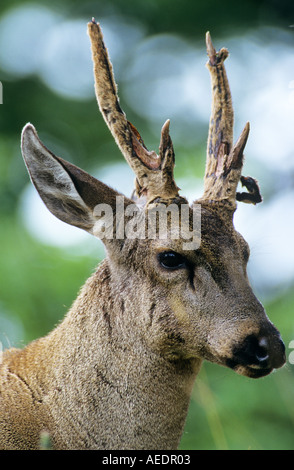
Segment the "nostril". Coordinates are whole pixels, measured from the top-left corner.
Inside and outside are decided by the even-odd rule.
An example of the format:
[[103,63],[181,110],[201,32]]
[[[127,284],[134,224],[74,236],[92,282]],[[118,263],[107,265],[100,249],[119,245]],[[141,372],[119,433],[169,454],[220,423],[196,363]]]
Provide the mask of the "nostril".
[[246,337],[242,344],[233,351],[234,357],[237,362],[244,365],[250,366],[258,366],[263,368],[267,367],[270,361],[269,346],[268,340],[264,336],[259,338],[254,335],[250,335]]
[[256,359],[261,363],[265,363],[269,358],[268,350],[269,350],[268,342],[266,338],[264,337],[263,337],[259,339],[257,346],[255,356],[256,354]]
[[283,343],[279,336],[275,335],[262,336],[250,335],[245,338],[242,344],[235,347],[233,351],[233,358],[232,358],[230,367],[237,364],[254,367],[254,366],[263,369],[275,369],[281,367],[285,362],[285,348]]
[[[276,330],[272,333],[271,331],[266,335],[256,335],[252,334],[247,336],[244,340],[233,348],[232,353],[232,357],[226,360],[227,366],[233,369],[240,366],[244,366],[249,369],[252,377],[260,377],[268,374],[274,369],[280,368],[284,365],[286,360],[285,353],[285,346]],[[254,370],[255,376],[253,373]]]
[[258,345],[256,352],[256,358],[258,359],[261,366],[269,366],[272,368],[278,368],[282,366],[285,362],[285,348],[284,344],[279,335],[272,334],[267,337],[263,336],[259,338]]

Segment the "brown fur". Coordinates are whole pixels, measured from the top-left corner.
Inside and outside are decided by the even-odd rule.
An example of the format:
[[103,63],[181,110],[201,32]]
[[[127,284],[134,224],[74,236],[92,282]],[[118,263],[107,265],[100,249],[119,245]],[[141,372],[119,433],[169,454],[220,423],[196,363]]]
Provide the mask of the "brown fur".
[[[63,321],[48,335],[33,342],[22,350],[5,350],[0,368],[0,449],[39,449],[41,434],[48,431],[52,449],[174,449],[179,445],[188,409],[192,387],[203,360],[209,360],[231,368],[248,377],[262,377],[285,362],[283,344],[276,329],[269,321],[261,305],[252,292],[246,273],[249,250],[247,243],[234,228],[232,218],[235,207],[236,187],[241,174],[244,138],[229,155],[209,153],[211,171],[205,181],[205,195],[193,204],[201,204],[201,244],[199,249],[184,249],[184,238],[173,239],[173,225],[168,226],[167,238],[104,238],[108,256],[86,283]],[[174,155],[167,122],[162,130],[159,158],[148,152],[135,128],[128,122],[119,106],[112,70],[98,25],[93,21],[89,26],[95,68],[96,92],[100,107],[123,153],[135,171],[137,195],[140,204],[145,203],[140,218],[147,214],[160,203],[166,206],[173,204],[180,208],[187,202],[179,194],[173,178]],[[40,141],[33,126],[28,124],[22,134],[22,152],[32,180],[49,210],[62,220],[97,235],[97,223],[101,222],[102,214],[96,211],[97,204],[108,204],[114,211],[115,236],[119,230],[117,223],[128,222],[128,216],[119,219],[115,203],[118,193],[73,165],[52,154]],[[175,253],[184,261],[171,270],[161,261],[161,254]],[[209,132],[215,150],[223,123]],[[217,55],[209,42],[208,47],[212,63],[217,63]],[[123,207],[130,208],[134,201],[124,196]],[[193,205],[190,209],[191,223]]]

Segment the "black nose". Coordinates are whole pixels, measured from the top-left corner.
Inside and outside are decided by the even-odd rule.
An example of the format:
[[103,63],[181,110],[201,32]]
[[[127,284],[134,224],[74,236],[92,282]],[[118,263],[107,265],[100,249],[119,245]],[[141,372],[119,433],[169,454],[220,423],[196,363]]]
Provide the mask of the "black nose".
[[245,338],[242,344],[234,348],[233,355],[233,361],[241,365],[248,366],[256,366],[263,369],[275,369],[281,367],[285,362],[285,347],[279,335],[258,336],[250,335]]

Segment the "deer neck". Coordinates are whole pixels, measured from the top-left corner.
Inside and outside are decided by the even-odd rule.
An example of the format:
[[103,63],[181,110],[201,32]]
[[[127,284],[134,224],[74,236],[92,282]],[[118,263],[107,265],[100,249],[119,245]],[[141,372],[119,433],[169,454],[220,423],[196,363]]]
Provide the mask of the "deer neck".
[[[59,393],[54,395],[54,401],[60,404],[53,409],[57,411],[61,407],[66,408],[66,423],[60,427],[63,441],[69,428],[68,421],[72,419],[72,434],[76,428],[75,436],[66,436],[67,442],[80,435],[80,448],[126,448],[131,449],[174,448],[178,446],[187,414],[193,383],[201,364],[201,360],[185,361],[181,360],[171,362],[151,349],[144,340],[144,330],[148,323],[141,320],[141,328],[136,328],[136,322],[132,317],[135,313],[140,316],[140,306],[134,304],[132,313],[129,309],[127,292],[117,293],[117,282],[113,283],[109,262],[105,260],[100,266],[95,274],[87,281],[80,294],[64,321],[52,334],[53,344],[57,341],[68,360],[61,360],[58,367],[58,357],[54,362],[55,383],[60,382]],[[60,412],[56,418],[60,421]]]

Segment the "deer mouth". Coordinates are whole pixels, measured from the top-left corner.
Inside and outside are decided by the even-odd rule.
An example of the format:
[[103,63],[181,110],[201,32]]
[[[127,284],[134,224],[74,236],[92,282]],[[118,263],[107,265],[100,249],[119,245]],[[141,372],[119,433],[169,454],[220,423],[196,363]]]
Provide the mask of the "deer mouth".
[[265,368],[253,365],[252,366],[248,366],[242,365],[233,360],[230,359],[226,361],[226,365],[230,368],[234,370],[237,374],[245,376],[251,378],[259,378],[264,377],[270,374],[274,369],[271,367]]
[[250,335],[245,338],[242,343],[234,347],[232,357],[226,360],[226,365],[234,370],[238,374],[253,378],[259,378],[270,374],[275,369],[282,367],[285,363],[285,347],[277,331],[271,337],[267,337],[264,335]]

